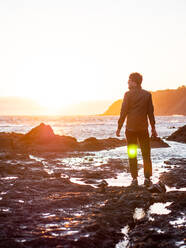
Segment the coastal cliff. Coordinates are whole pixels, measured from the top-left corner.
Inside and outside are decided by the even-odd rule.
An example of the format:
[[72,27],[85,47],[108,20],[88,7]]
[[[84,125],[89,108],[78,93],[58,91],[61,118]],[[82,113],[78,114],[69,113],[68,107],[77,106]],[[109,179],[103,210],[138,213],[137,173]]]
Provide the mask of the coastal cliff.
[[[151,92],[154,106],[155,115],[186,115],[186,86],[182,86],[177,89],[159,90],[155,92]],[[122,99],[116,101],[111,105],[109,107],[103,114],[104,115],[119,115],[120,113],[121,106],[122,102]]]

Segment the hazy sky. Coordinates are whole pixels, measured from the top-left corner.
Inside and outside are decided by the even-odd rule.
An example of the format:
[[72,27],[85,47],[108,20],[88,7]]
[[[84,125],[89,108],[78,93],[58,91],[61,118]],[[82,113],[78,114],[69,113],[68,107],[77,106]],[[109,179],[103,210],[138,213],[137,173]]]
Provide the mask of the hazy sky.
[[144,78],[143,87],[149,90],[175,88],[186,83],[186,0],[180,0],[24,0],[0,0],[0,96],[24,96],[39,99],[40,103],[50,106],[65,105],[71,103],[90,100],[116,100],[123,97],[123,93],[127,88],[127,82],[129,73],[137,71],[143,74]]

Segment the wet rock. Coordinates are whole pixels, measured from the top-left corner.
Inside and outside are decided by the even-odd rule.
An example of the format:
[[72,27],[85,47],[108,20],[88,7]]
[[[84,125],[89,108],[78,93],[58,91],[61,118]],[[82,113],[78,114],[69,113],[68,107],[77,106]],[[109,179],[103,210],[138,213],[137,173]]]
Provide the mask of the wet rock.
[[76,138],[69,136],[65,136],[55,135],[51,127],[51,126],[41,123],[40,125],[34,128],[29,132],[22,137],[20,141],[22,142],[22,146],[26,146],[27,150],[31,151],[50,152],[62,152],[74,150],[77,146],[77,142]]
[[181,127],[176,131],[170,135],[167,139],[167,140],[180,142],[182,143],[186,143],[186,125],[185,125]]
[[151,148],[160,148],[164,147],[165,148],[170,146],[160,138],[158,137],[151,137],[150,142]]
[[102,178],[102,176],[100,172],[99,171],[95,171],[95,172],[85,170],[84,173],[84,175],[82,175],[86,178],[93,178],[98,179]]
[[0,155],[0,160],[16,160],[14,159],[19,160],[24,160],[22,159],[26,160],[29,160],[29,155],[25,153],[24,154],[20,153],[17,153],[13,151],[9,152],[11,151],[4,151],[6,152],[1,152]]
[[[103,139],[98,139],[94,137],[91,137],[80,142],[77,141],[76,138],[69,136],[65,136],[55,135],[51,127],[42,123],[40,125],[34,128],[26,134],[4,133],[0,133],[0,151],[8,151],[24,153],[33,153],[38,152],[48,154],[52,152],[59,153],[63,153],[71,151],[77,151],[81,152],[86,151],[96,151],[113,149],[119,147],[126,145],[126,139],[111,138]],[[152,148],[163,147],[169,147],[164,141],[159,138],[155,139],[151,140],[151,144]],[[89,159],[92,161],[92,158]]]
[[40,124],[40,125],[32,129],[28,133],[23,136],[22,140],[23,140],[29,143],[33,143],[34,142],[39,143],[50,142],[51,139],[55,137],[55,135],[51,127],[52,126],[46,125],[43,123]]
[[102,182],[98,184],[99,192],[101,193],[105,193],[106,189],[108,185],[108,183],[104,180],[102,180]]
[[177,167],[175,167],[171,170],[167,172],[162,173],[160,177],[160,180],[164,183],[170,187],[174,187],[179,188],[185,187],[186,183],[186,177],[185,179],[186,171],[186,158],[178,159],[177,159],[174,158],[164,162],[168,163],[166,164],[177,165]]
[[169,165],[186,165],[186,158],[172,158],[163,162],[166,164]]
[[19,142],[20,138],[24,137],[23,136],[23,134],[12,133],[8,133],[2,132],[0,134],[0,149],[1,153],[3,151],[7,151],[7,150],[11,151],[15,150],[16,147],[18,142]]
[[79,143],[80,147],[80,150],[91,151],[97,151],[107,149],[111,149],[122,146],[126,145],[126,141],[125,139],[121,140],[116,138],[100,139],[98,139],[94,137],[89,137],[91,138],[86,139],[83,141]]
[[169,129],[175,129],[177,127],[174,126],[170,126]]

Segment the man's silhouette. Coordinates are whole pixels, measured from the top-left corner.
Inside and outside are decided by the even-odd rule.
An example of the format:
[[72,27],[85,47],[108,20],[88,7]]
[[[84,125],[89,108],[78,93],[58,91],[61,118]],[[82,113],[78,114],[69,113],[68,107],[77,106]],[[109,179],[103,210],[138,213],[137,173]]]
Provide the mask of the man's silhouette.
[[131,73],[129,77],[128,84],[129,91],[126,92],[123,99],[120,115],[118,122],[118,128],[116,132],[116,136],[120,136],[120,131],[126,118],[127,118],[126,129],[125,133],[127,141],[128,153],[130,167],[130,171],[133,179],[131,185],[136,186],[138,185],[137,176],[138,178],[137,161],[137,143],[138,145],[137,139],[139,142],[142,154],[144,167],[144,177],[145,175],[144,185],[148,187],[152,184],[150,178],[152,175],[152,166],[150,154],[150,142],[148,130],[148,118],[152,129],[152,136],[156,137],[157,133],[155,127],[154,108],[153,106],[151,93],[141,88],[142,79],[142,75],[138,73]]

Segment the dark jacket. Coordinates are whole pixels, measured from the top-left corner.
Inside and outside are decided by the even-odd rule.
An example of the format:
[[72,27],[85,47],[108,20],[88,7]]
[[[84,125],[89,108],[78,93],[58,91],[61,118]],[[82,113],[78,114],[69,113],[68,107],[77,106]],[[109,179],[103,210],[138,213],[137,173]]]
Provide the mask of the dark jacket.
[[154,110],[151,93],[145,90],[144,91],[141,87],[137,87],[132,89],[131,89],[124,94],[120,115],[120,117],[118,121],[118,129],[121,129],[125,120],[126,116],[127,118],[126,128],[127,130],[136,131],[144,130],[148,129],[148,124],[147,115],[149,120],[152,127],[156,126],[155,125]]

